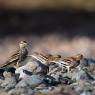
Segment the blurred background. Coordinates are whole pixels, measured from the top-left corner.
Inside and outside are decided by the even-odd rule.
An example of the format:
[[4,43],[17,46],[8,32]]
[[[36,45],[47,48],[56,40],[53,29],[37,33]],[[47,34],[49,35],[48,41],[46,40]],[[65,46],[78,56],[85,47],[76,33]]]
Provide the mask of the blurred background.
[[0,64],[3,64],[9,57],[18,47],[18,43],[22,40],[26,40],[30,44],[31,48],[30,52],[34,52],[35,51],[39,52],[44,51],[50,53],[56,54],[60,54],[64,56],[69,56],[74,55],[78,53],[82,53],[85,57],[89,57],[95,59],[95,0],[0,0]]

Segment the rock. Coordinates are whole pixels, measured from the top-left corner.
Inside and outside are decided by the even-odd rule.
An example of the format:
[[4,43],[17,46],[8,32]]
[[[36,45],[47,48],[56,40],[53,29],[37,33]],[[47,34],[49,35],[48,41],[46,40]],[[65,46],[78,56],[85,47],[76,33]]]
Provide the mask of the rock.
[[90,81],[82,80],[80,80],[70,85],[71,88],[77,92],[81,94],[82,92],[87,91],[92,91],[93,90],[93,86]]
[[67,77],[63,77],[61,75],[59,81],[60,79],[60,83],[67,85],[69,85],[74,82],[71,78]]
[[17,87],[27,87],[28,86],[33,88],[37,86],[42,83],[43,77],[39,75],[34,75],[30,76],[27,76],[22,79],[16,86]]
[[81,69],[82,70],[75,69],[72,74],[72,79],[74,80],[78,80],[82,79],[87,80],[94,80],[94,78],[87,72]]
[[5,70],[1,68],[0,69],[0,87],[3,81],[4,81],[4,77],[3,74]]
[[26,95],[30,94],[30,89],[31,91],[31,95],[33,93],[31,88],[27,87],[17,87],[19,88],[15,88],[9,91],[8,94],[9,95]]
[[81,62],[81,66],[80,64],[81,69],[83,69],[87,71],[88,72],[95,72],[95,60],[88,58],[84,58]]
[[17,82],[15,75],[15,69],[11,67],[9,68],[8,69],[8,70],[4,72],[4,74],[5,80],[2,82],[1,87],[5,88],[5,90],[8,90],[14,88]]
[[68,75],[66,74],[67,72],[67,68],[65,66],[63,67],[58,64],[59,63],[53,63],[55,64],[51,63],[49,67],[49,70],[48,75],[52,77],[58,82],[59,82],[60,75],[61,76],[66,76],[64,74]]
[[34,74],[38,74],[38,73],[43,75],[47,73],[47,67],[38,61],[37,60],[33,60],[35,61],[30,62],[23,66],[15,70],[17,71],[14,73],[19,74],[20,74],[20,77],[24,77],[23,71],[24,70],[22,69],[27,70],[33,73]]
[[[91,59],[83,58],[85,59],[80,60],[80,65],[77,66],[77,67],[70,69],[72,70],[68,72],[68,69],[69,65],[64,63],[63,61],[52,62],[46,63],[49,65],[46,65],[42,63],[38,60],[34,58],[34,60],[31,56],[31,60],[27,61],[27,63],[23,66],[16,69],[16,71],[15,72],[14,68],[10,68],[4,72],[4,74],[5,80],[2,80],[1,83],[2,88],[0,88],[0,91],[4,92],[8,92],[9,95],[94,95],[95,93],[95,73],[93,68],[91,67],[94,67],[95,63],[94,63],[95,61]],[[19,74],[19,77],[17,78],[16,79],[16,74]],[[62,64],[60,63],[63,62]],[[47,71],[48,69],[48,73]],[[87,69],[84,69],[85,68]],[[3,88],[5,89],[2,89]]]
[[94,95],[90,92],[92,91],[84,91],[79,95]]
[[35,93],[39,93],[37,92],[44,93],[49,93],[55,88],[53,86],[50,86],[46,87],[38,87],[35,89]]
[[43,88],[42,90],[39,91],[39,90],[33,95],[78,95],[78,93],[77,93],[70,88],[70,87],[62,85],[58,85],[58,86]]
[[42,84],[42,81],[44,77],[44,75],[47,71],[46,65],[45,67],[41,62],[40,64],[40,62],[35,60],[35,61],[30,62],[25,65],[21,67],[16,70],[16,73],[20,73],[19,79],[23,79],[15,86],[18,87],[24,87],[28,86],[35,87],[39,85],[41,82]]
[[80,60],[80,67],[82,70],[84,66],[85,67],[89,66],[88,59],[86,58],[82,58],[84,59]]
[[48,75],[44,77],[46,78],[43,79],[43,81],[46,85],[47,86],[54,86],[59,84],[59,81],[55,81],[57,80],[53,77]]

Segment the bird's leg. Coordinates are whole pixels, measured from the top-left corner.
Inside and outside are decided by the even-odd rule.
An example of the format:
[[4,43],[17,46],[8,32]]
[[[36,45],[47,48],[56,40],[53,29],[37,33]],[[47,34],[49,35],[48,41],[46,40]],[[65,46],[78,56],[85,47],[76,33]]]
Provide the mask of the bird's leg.
[[21,55],[18,61],[17,60],[16,68],[19,68],[20,66],[20,64],[19,64],[21,61]]
[[17,61],[16,68],[19,68],[19,61]]

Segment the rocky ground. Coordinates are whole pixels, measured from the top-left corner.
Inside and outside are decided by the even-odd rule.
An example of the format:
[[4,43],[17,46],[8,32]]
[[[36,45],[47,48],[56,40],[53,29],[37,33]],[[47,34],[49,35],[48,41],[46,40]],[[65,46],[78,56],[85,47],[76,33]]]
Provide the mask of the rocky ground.
[[[84,58],[83,56],[82,60],[80,57],[79,61],[76,61],[77,56],[69,57],[64,60],[59,60],[61,61],[55,60],[51,61],[51,62],[44,60],[44,58],[38,57],[39,53],[37,56],[37,54],[34,56],[28,56],[27,61],[25,61],[26,64],[16,69],[16,71],[14,67],[10,67],[5,71],[4,72],[0,69],[1,70],[0,73],[4,73],[3,74],[0,78],[0,95],[95,95],[95,60],[88,58]],[[68,59],[70,62],[70,59],[73,59],[69,65],[69,62],[65,60]],[[74,64],[78,64],[77,63],[79,62],[78,66]],[[58,57],[60,57],[59,54]],[[75,65],[70,65],[73,64]]]

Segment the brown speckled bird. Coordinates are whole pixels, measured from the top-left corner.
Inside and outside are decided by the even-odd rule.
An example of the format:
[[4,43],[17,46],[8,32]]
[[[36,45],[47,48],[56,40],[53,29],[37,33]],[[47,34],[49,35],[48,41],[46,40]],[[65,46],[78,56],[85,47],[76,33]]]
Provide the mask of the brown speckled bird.
[[8,60],[2,67],[2,68],[6,68],[11,66],[12,68],[12,66],[15,67],[19,67],[20,64],[19,63],[23,61],[27,56],[28,52],[26,46],[27,48],[27,42],[25,41],[21,41],[19,44],[19,50],[16,51]]
[[70,70],[71,69],[76,67],[80,64],[80,60],[83,59],[83,55],[81,54],[77,54],[77,55],[70,57],[63,58],[63,61],[66,62],[69,67],[68,69]]
[[48,63],[59,61],[61,58],[61,56],[59,55],[55,55],[43,53],[34,52],[34,54],[33,52],[31,56],[36,59],[42,62],[43,63],[48,65]]
[[49,55],[48,57],[48,61],[51,62],[55,62],[61,60],[61,55]]
[[32,55],[27,55],[30,56],[35,59],[38,60],[45,65],[47,65],[48,60],[48,56],[42,53],[34,52],[33,51]]

